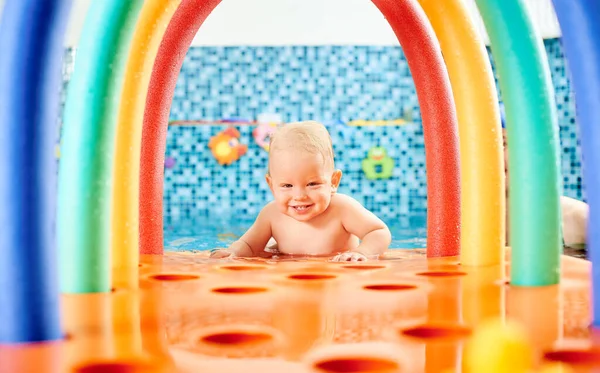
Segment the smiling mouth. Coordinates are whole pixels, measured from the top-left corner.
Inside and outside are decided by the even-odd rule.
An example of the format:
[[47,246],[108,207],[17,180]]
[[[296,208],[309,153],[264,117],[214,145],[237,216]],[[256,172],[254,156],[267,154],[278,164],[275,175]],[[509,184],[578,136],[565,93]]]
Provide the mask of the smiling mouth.
[[293,209],[298,212],[304,212],[308,210],[309,208],[313,206],[312,204],[310,205],[303,205],[289,206]]

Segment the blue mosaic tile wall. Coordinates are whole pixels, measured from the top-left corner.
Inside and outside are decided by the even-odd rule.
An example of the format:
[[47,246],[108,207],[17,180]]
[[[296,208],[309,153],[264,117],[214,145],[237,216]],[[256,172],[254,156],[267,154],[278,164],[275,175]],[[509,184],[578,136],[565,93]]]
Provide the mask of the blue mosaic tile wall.
[[[165,171],[165,216],[174,219],[189,219],[199,215],[218,215],[255,216],[266,202],[272,198],[264,177],[267,169],[267,153],[254,142],[250,126],[238,126],[241,136],[240,141],[248,145],[248,152],[238,161],[230,165],[222,166],[217,163],[207,145],[208,139],[227,127],[223,126],[189,126],[183,127],[171,127],[168,133],[167,156],[175,158],[176,166]],[[400,214],[406,215],[426,212],[425,157],[421,125],[411,124],[398,127],[349,127],[344,124],[326,123],[333,140],[337,168],[343,171],[340,192],[350,194],[383,218],[392,218]],[[372,145],[384,146],[396,164],[392,177],[386,180],[367,180],[360,165]]]
[[[351,195],[384,219],[425,213],[427,206],[425,156],[419,108],[414,86],[405,58],[400,47],[360,46],[318,46],[310,47],[294,46],[290,47],[192,47],[188,53],[180,74],[171,111],[171,120],[215,120],[234,117],[255,120],[260,113],[278,113],[286,121],[313,119],[321,121],[328,126],[333,140],[337,165],[344,173],[340,191]],[[230,215],[252,220],[271,196],[264,179],[268,154],[255,144],[249,126],[238,126],[242,142],[248,145],[248,153],[230,166],[219,166],[207,146],[210,137],[227,127],[220,125],[199,126],[170,126],[168,133],[167,156],[176,159],[176,167],[165,169],[165,222],[178,222],[202,216],[221,217]],[[560,39],[544,40],[555,90],[560,130],[562,172],[565,195],[585,200],[582,190],[581,157],[573,97]],[[376,145],[384,146],[396,164],[392,177],[386,180],[370,181],[362,173],[361,162],[370,148]],[[353,120],[388,120],[397,118],[409,120],[408,125],[353,127],[341,124]],[[68,49],[63,70],[65,88],[72,71],[75,53]]]
[[[350,194],[385,220],[401,215],[425,213],[427,205],[425,157],[419,109],[413,82],[401,47],[329,46],[296,47],[194,47],[188,53],[177,84],[171,115],[171,120],[215,120],[234,117],[254,120],[261,113],[278,113],[286,121],[313,119],[324,122],[330,129],[335,149],[337,166],[344,171],[341,192]],[[241,141],[249,146],[248,153],[231,166],[219,166],[206,146],[210,137],[227,127],[219,125],[204,126],[171,126],[168,133],[167,156],[176,158],[177,166],[165,172],[165,218],[173,220],[188,219],[202,215],[233,215],[253,218],[271,197],[264,179],[268,155],[253,142],[250,126],[239,126]],[[580,151],[574,115],[574,105],[561,44],[557,38],[545,41],[554,83],[559,120],[565,195],[582,199]],[[370,181],[365,178],[361,170],[361,161],[373,145],[384,145],[396,163],[393,175],[389,180]],[[368,120],[393,119],[401,117],[408,119],[411,123],[399,126],[369,127],[352,127],[335,123],[361,119]]]
[[562,46],[559,40],[555,39],[545,43],[547,52],[549,56],[549,63],[555,92],[561,147],[561,167],[563,178],[563,194],[570,197],[585,200],[584,185],[582,181],[582,176],[581,151],[579,137],[579,128],[576,123],[576,112],[574,95],[570,83],[570,78]]

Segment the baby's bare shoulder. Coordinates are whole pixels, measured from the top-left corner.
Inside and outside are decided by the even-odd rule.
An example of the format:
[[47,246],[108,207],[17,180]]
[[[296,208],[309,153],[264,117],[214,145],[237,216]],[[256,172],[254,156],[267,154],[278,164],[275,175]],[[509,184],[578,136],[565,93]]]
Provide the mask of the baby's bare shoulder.
[[332,196],[331,203],[331,205],[337,208],[343,209],[356,207],[358,206],[362,206],[358,201],[350,196],[343,194],[337,193]]
[[259,214],[259,218],[264,221],[272,221],[274,216],[278,211],[274,201],[270,201],[272,202],[267,203],[262,209]]
[[266,214],[271,215],[277,212],[278,212],[277,207],[274,200],[270,202],[268,202],[263,208],[263,212]]
[[361,215],[365,213],[365,209],[361,203],[352,197],[348,195],[336,193],[332,198],[330,206],[331,206],[336,215],[347,218],[350,218],[357,215]]
[[331,204],[335,210],[337,214],[341,214],[344,219],[368,218],[369,219],[375,218],[375,215],[367,209],[357,200],[350,196],[343,194],[336,194],[332,197]]

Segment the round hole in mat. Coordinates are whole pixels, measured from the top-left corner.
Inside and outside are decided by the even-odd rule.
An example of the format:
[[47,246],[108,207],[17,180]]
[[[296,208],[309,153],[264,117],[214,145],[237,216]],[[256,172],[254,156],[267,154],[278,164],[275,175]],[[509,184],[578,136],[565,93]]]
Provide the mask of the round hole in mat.
[[222,266],[219,268],[231,271],[245,271],[260,270],[268,268],[264,266],[252,265],[224,265],[226,266]]
[[382,269],[386,268],[386,266],[380,265],[345,265],[341,267],[346,269],[361,270],[371,270]]
[[401,333],[407,336],[415,338],[424,339],[450,338],[457,339],[468,337],[471,333],[470,329],[466,327],[458,325],[421,325],[411,328],[403,330]]
[[113,287],[110,289],[110,293],[112,294],[123,293],[128,291],[128,289],[126,288],[121,288]]
[[438,277],[436,278],[443,277],[454,277],[463,276],[467,274],[465,272],[455,271],[428,271],[426,272],[421,272],[416,274],[420,276],[433,277]]
[[245,294],[260,293],[268,291],[268,289],[263,287],[251,287],[237,286],[235,287],[224,287],[214,288],[210,291],[217,293],[224,294]]
[[157,370],[152,365],[139,362],[130,362],[124,361],[120,362],[117,361],[113,362],[102,362],[89,364],[76,368],[73,372],[80,373],[137,373],[152,372]]
[[560,350],[548,352],[544,354],[544,358],[551,361],[558,362],[575,365],[593,365],[600,364],[600,348],[590,348],[592,349],[572,350]]
[[265,332],[241,331],[232,331],[230,332],[223,332],[210,334],[200,338],[201,341],[205,343],[234,346],[247,345],[268,342],[273,340],[273,336]]
[[382,291],[397,291],[412,290],[418,288],[414,285],[402,284],[370,284],[372,285],[367,285],[363,286],[363,289],[367,290]]
[[290,279],[297,280],[309,280],[307,281],[316,280],[328,280],[333,279],[337,277],[338,276],[330,274],[308,273],[298,273],[300,274],[296,274],[288,275],[289,280]]
[[170,282],[185,281],[195,280],[200,278],[200,276],[191,274],[163,273],[161,274],[155,274],[148,276],[150,279],[158,281]]
[[314,364],[316,369],[329,373],[365,373],[388,372],[397,371],[399,367],[398,363],[392,360],[376,357],[362,357],[358,356],[354,357],[334,358],[318,362]]
[[496,285],[502,287],[510,287],[511,285],[510,279],[499,279],[493,282],[495,286]]

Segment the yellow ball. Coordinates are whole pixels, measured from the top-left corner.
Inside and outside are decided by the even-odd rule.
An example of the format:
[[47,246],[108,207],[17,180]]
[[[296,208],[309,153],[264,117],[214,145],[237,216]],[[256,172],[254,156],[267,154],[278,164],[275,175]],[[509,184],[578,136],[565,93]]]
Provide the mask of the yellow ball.
[[466,343],[463,364],[463,371],[470,373],[478,373],[482,372],[491,373],[526,373],[532,371],[534,358],[532,348],[528,340],[526,333],[521,326],[512,322],[499,319],[494,319],[483,323],[475,330],[472,336]]

